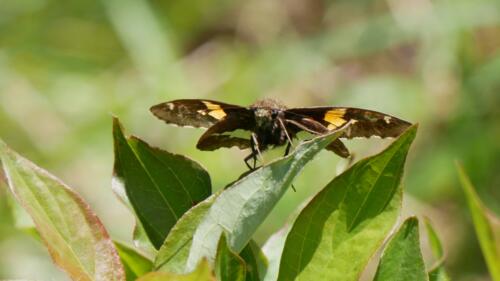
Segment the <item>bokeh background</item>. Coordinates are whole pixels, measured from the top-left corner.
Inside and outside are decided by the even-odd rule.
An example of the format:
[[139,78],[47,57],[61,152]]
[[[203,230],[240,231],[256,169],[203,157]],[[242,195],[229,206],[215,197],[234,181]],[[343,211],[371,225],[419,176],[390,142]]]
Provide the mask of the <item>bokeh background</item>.
[[[147,109],[153,104],[176,98],[207,98],[245,105],[265,96],[279,99],[291,106],[336,105],[360,107],[383,111],[420,124],[418,136],[410,154],[405,177],[405,213],[430,216],[444,242],[448,256],[447,267],[454,280],[489,280],[455,172],[454,160],[461,159],[486,205],[500,215],[500,0],[255,0],[239,1],[217,0],[67,0],[0,0],[0,137],[17,151],[62,179],[86,199],[115,239],[131,241],[133,217],[112,194],[110,186],[113,160],[111,132],[111,115],[118,115],[128,132],[169,151],[184,154],[202,163],[211,173],[214,189],[219,189],[246,170],[242,159],[247,153],[234,148],[202,153],[194,148],[202,130],[171,127],[154,118]],[[0,278],[22,278],[34,280],[68,280],[51,262],[45,249],[28,235],[14,227],[6,190],[0,187]],[[268,236],[283,226],[290,214],[338,173],[347,164],[331,153],[322,151],[295,182],[297,192],[289,191],[257,233],[256,240],[263,244]],[[373,139],[347,142],[357,159],[380,151],[388,141]]]

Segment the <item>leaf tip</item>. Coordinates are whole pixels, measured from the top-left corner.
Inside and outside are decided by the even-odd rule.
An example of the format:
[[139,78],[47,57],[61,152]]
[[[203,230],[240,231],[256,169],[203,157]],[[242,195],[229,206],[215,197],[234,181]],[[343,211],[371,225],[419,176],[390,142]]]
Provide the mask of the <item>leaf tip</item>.
[[460,160],[455,160],[455,164],[458,174],[458,175],[462,188],[466,194],[468,198],[472,196],[475,197],[477,196],[476,191],[475,191],[472,183],[463,166],[463,165]]
[[415,123],[406,129],[403,133],[403,135],[405,135],[413,139],[414,138],[415,138],[417,132],[419,127],[419,123]]
[[118,117],[114,116],[112,116],[112,132],[113,140],[115,144],[115,148],[116,147],[118,143],[125,141],[126,141],[126,138],[123,127]]
[[116,130],[123,131],[123,129],[118,117],[114,115],[112,115],[113,132],[114,132],[118,131]]
[[419,219],[414,215],[407,217],[402,223],[400,226],[398,231],[396,232],[402,232],[403,230],[410,231],[417,229],[418,229],[419,225]]

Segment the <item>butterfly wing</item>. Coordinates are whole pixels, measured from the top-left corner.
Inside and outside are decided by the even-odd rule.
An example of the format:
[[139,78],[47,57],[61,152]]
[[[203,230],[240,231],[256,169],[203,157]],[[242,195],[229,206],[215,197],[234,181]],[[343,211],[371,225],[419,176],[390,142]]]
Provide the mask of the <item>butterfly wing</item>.
[[346,129],[341,138],[348,138],[363,137],[367,138],[375,136],[383,138],[392,137],[397,137],[411,125],[411,123],[387,114],[369,110],[356,108],[338,107],[313,107],[309,108],[295,108],[286,110],[286,119],[293,120],[302,124],[312,123],[311,119],[322,125],[329,131],[334,130],[342,126],[351,120],[351,125]]
[[[288,119],[284,119],[287,125],[287,129],[288,133],[296,137],[301,138],[298,136],[302,133],[304,133],[310,137],[312,135],[320,135],[328,133],[330,130],[320,122],[317,121],[309,117],[303,116],[299,116],[295,115]],[[324,149],[331,151],[344,158],[350,157],[350,152],[345,146],[340,139],[336,139]]]
[[227,116],[236,113],[234,112],[248,111],[246,108],[235,105],[223,103],[211,100],[193,99],[181,99],[162,103],[152,106],[149,110],[157,117],[165,121],[166,123],[181,126],[185,126],[209,128]]
[[252,112],[248,110],[241,110],[237,111],[234,111],[226,116],[225,118],[209,128],[200,138],[196,147],[201,150],[214,150],[223,147],[231,147],[236,146],[242,149],[250,148],[251,144],[250,140],[252,131],[255,126],[255,119]]

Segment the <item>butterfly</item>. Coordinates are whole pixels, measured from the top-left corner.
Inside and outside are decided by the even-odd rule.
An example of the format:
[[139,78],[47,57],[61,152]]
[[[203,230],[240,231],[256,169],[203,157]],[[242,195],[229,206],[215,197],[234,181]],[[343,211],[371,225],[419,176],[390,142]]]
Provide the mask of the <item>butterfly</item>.
[[[199,150],[210,151],[223,147],[237,147],[241,149],[251,148],[251,152],[244,160],[249,169],[255,169],[257,157],[263,151],[272,147],[286,145],[285,156],[289,153],[293,139],[301,132],[306,132],[313,135],[323,135],[347,125],[340,138],[352,139],[358,137],[368,138],[375,136],[383,138],[390,137],[396,137],[409,127],[411,123],[387,114],[365,109],[346,107],[318,107],[288,108],[280,102],[272,99],[264,99],[246,107],[210,100],[198,99],[180,99],[154,105],[150,109],[155,116],[169,124],[187,127],[198,127],[207,128],[206,132],[200,137],[196,146]],[[350,157],[350,152],[339,138],[325,148],[344,158]],[[253,166],[249,165],[249,160],[253,160]]]

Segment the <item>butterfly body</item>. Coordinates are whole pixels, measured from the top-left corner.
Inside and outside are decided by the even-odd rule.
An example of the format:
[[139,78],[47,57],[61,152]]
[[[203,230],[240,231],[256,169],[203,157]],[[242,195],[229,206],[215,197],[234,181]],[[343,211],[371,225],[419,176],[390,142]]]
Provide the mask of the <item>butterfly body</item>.
[[[191,99],[183,99],[166,102],[156,105],[151,108],[152,113],[167,123],[182,126],[202,127],[208,129],[199,139],[197,148],[201,150],[213,150],[223,147],[231,147],[236,146],[242,149],[250,148],[252,152],[245,160],[253,159],[255,168],[256,156],[270,147],[287,145],[285,155],[289,150],[293,139],[301,131],[316,135],[321,135],[337,129],[351,122],[341,137],[350,139],[356,137],[396,137],[412,124],[387,114],[369,110],[344,107],[324,107],[288,108],[281,103],[271,99],[266,99],[259,101],[248,107],[223,103],[211,100]],[[349,152],[342,142],[338,139],[325,148],[343,157],[349,157]]]
[[254,118],[254,125],[251,131],[255,134],[256,142],[260,150],[264,150],[272,146],[280,146],[286,144],[288,140],[286,134],[286,132],[279,120],[284,120],[286,107],[280,103],[274,100],[266,99],[255,103],[248,109],[253,112]]

